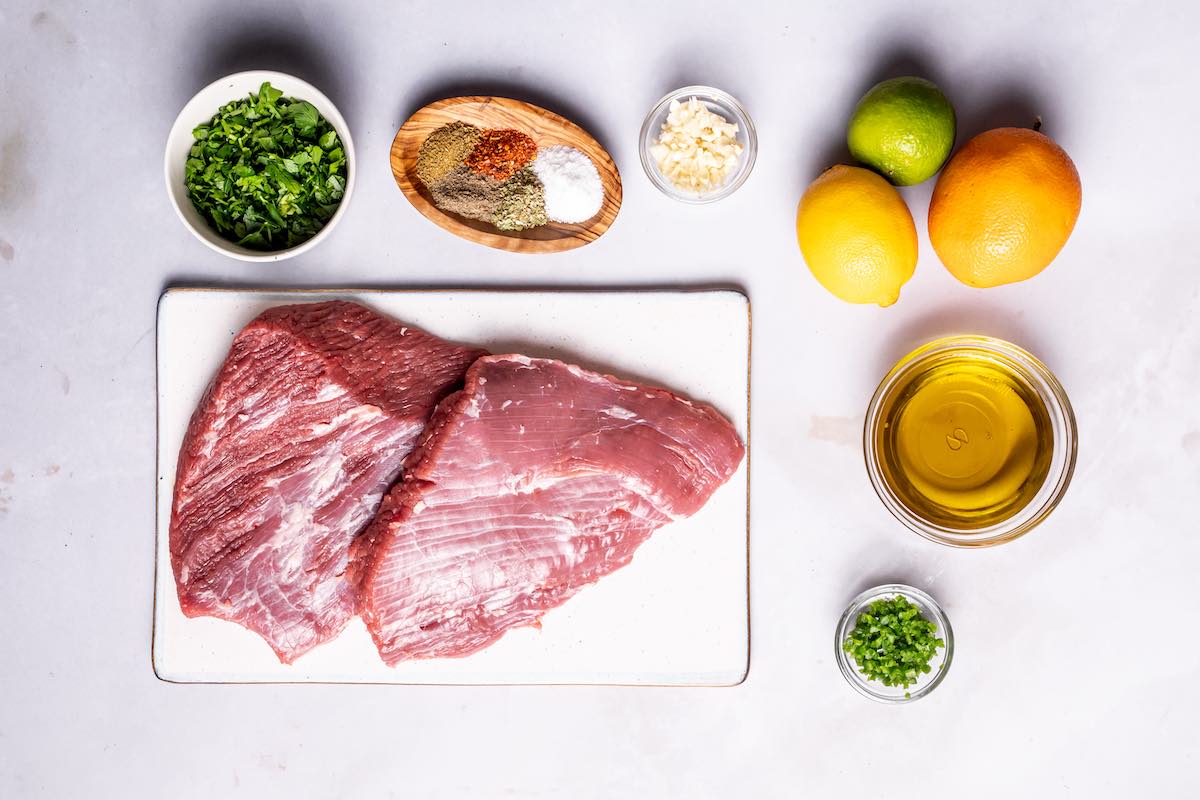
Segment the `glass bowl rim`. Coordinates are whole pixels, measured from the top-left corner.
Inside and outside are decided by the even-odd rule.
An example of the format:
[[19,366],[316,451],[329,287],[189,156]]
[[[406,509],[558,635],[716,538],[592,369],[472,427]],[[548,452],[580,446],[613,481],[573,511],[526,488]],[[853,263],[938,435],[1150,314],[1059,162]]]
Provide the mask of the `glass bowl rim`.
[[[973,548],[992,546],[1015,540],[1045,520],[1061,501],[1071,481],[1076,466],[1078,443],[1078,429],[1072,405],[1061,383],[1043,362],[1019,345],[997,337],[975,334],[960,334],[940,337],[917,347],[899,359],[879,383],[868,406],[863,428],[863,452],[868,474],[874,490],[889,512],[909,529],[929,540],[952,547]],[[1053,422],[1061,426],[1061,436],[1055,436],[1052,463],[1060,462],[1059,470],[1048,473],[1042,486],[1028,504],[1010,517],[985,528],[961,529],[932,523],[912,512],[899,500],[883,476],[874,444],[874,428],[879,421],[881,406],[888,393],[904,375],[929,360],[953,350],[983,351],[1001,355],[1028,371],[1045,386],[1034,385]],[[1046,486],[1052,487],[1044,497],[1039,498]]]
[[[835,657],[843,677],[859,694],[877,702],[894,705],[913,702],[931,693],[944,679],[951,665],[954,651],[954,633],[947,614],[939,602],[927,593],[911,585],[899,583],[886,583],[866,589],[853,598],[840,617],[835,632]],[[857,617],[868,604],[876,600],[899,595],[929,611],[940,630],[945,643],[940,666],[929,682],[914,689],[908,690],[909,696],[891,696],[872,689],[872,682],[860,673],[854,661],[844,649],[842,644],[850,628],[857,623]]]
[[[639,156],[643,169],[653,185],[666,195],[681,202],[697,205],[711,203],[729,196],[744,184],[753,169],[756,160],[758,147],[756,127],[745,107],[729,93],[711,86],[696,84],[683,87],[666,94],[655,103],[644,119],[639,136]],[[731,110],[746,140],[742,162],[733,176],[725,184],[714,190],[701,194],[680,191],[663,176],[651,157],[646,143],[648,135],[656,119],[671,102],[685,98],[693,97]]]

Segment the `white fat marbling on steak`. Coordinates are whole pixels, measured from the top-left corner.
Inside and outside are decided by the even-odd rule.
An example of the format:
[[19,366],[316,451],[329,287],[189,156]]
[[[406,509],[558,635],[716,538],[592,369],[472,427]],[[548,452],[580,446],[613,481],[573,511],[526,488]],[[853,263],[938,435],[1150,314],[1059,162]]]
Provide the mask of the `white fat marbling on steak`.
[[568,600],[576,591],[628,563],[639,545],[659,526],[693,514],[736,469],[745,451],[730,423],[709,407],[692,403],[663,390],[629,384],[561,362],[517,356],[493,356],[479,359],[468,372],[465,389],[442,402],[421,441],[403,482],[391,490],[375,520],[356,546],[366,551],[360,611],[386,663],[415,658],[463,656],[488,646],[511,628],[535,624],[546,611]]
[[226,360],[194,414],[180,454],[170,534],[171,555],[181,607],[187,616],[214,616],[234,621],[263,636],[285,664],[337,634],[355,612],[357,587],[349,562],[351,542],[368,525],[388,487],[393,483],[439,399],[459,385],[467,366],[482,352],[463,348],[390,320],[356,304],[336,301],[279,307],[268,310],[239,333]]

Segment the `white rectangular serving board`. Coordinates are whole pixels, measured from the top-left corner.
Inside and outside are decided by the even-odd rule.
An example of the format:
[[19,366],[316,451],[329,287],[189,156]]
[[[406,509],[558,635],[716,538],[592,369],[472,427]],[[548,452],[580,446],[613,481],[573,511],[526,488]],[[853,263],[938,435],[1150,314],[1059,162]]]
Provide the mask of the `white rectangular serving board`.
[[411,661],[390,668],[382,663],[361,621],[356,617],[341,635],[288,665],[281,664],[263,640],[235,623],[211,618],[186,618],[179,607],[169,555],[168,534],[177,455],[190,417],[205,388],[225,358],[234,335],[264,309],[274,305],[341,298],[355,301],[451,340],[483,346],[494,352],[553,357],[666,388],[712,405],[729,418],[748,446],[750,313],[748,298],[736,291],[421,291],[172,289],[161,297],[158,315],[158,462],[155,603],[152,654],[155,673],[163,680],[178,682],[340,682],[430,684],[593,684],[734,685],[745,679],[749,656],[747,560],[748,544],[748,461],[694,517],[660,528],[636,553],[631,564],[600,580],[542,618],[542,627],[513,630],[489,648],[465,658]]

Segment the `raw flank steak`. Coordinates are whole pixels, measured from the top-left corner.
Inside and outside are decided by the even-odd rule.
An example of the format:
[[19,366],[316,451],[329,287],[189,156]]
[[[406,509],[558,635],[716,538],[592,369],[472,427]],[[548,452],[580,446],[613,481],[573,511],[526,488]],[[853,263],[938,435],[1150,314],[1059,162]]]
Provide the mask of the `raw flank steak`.
[[483,357],[467,371],[465,387],[442,402],[409,463],[402,481],[389,492],[374,523],[355,544],[355,569],[363,573],[360,611],[384,661],[392,666],[407,659],[466,656],[490,645],[510,629],[538,624],[544,613],[568,600],[580,589],[630,562],[636,550],[658,527],[694,514],[737,469],[745,450],[732,425],[715,410],[660,389],[635,384],[557,361],[507,355]]
[[467,367],[485,351],[459,346],[350,302],[334,301],[274,307],[263,313],[237,334],[225,361],[195,410],[180,451],[170,529],[170,552],[181,608],[188,617],[211,616],[236,622],[264,637],[284,664],[337,635],[356,611],[356,588],[347,573],[351,543],[371,521],[387,488],[393,483],[440,399],[460,386]]

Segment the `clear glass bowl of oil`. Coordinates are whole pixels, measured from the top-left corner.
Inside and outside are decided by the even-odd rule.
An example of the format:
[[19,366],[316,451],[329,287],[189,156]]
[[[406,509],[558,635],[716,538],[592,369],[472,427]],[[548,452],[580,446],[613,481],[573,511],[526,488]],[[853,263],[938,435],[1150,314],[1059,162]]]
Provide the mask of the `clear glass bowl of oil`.
[[1043,363],[1022,348],[1003,340],[982,336],[954,336],[935,340],[909,353],[884,377],[868,407],[864,435],[864,448],[868,471],[876,492],[892,514],[912,530],[936,542],[961,547],[987,546],[1013,540],[1041,522],[1058,504],[1070,481],[1076,459],[1077,433],[1072,407],[1061,385]]

